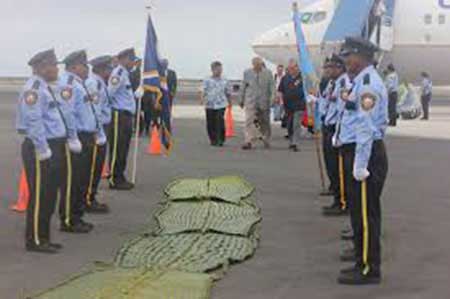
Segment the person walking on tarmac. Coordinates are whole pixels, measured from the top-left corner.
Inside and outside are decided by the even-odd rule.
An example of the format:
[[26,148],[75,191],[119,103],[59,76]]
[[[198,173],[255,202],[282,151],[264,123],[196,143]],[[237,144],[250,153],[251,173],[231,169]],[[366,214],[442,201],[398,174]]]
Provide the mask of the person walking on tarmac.
[[378,51],[378,47],[368,41],[361,38],[350,37],[345,40],[341,53],[344,59],[347,70],[353,81],[352,91],[341,96],[345,103],[344,114],[335,134],[334,143],[341,145],[349,188],[348,195],[352,227],[354,233],[355,263],[353,267],[341,270],[337,283],[349,285],[380,284],[381,280],[381,248],[380,244],[381,226],[381,197],[388,170],[388,162],[385,146],[383,141],[388,123],[388,97],[386,88],[381,78],[373,65],[374,55]]
[[[99,99],[98,94],[91,94],[86,86],[85,81],[88,77],[89,72],[87,54],[83,49],[69,54],[64,60],[66,71],[61,77],[59,82],[66,90],[71,90],[67,94],[61,93],[65,100],[71,103],[73,115],[76,125],[78,136],[82,144],[82,151],[79,153],[72,153],[70,156],[70,163],[67,182],[70,186],[71,210],[70,221],[67,221],[66,217],[62,217],[61,231],[71,233],[88,233],[93,229],[93,225],[84,221],[83,217],[87,207],[90,203],[86,200],[88,192],[90,173],[90,167],[94,150],[98,146],[102,146],[106,144],[106,136],[100,122],[101,114]],[[61,215],[65,215],[66,207],[61,209]]]
[[397,117],[398,119],[397,112],[398,93],[399,85],[399,78],[397,73],[393,64],[389,64],[387,68],[387,73],[385,83],[388,92],[389,100],[388,110],[389,120],[389,126],[395,127],[397,124]]
[[343,216],[348,214],[348,209],[345,195],[343,165],[342,157],[339,153],[339,149],[333,146],[332,142],[333,136],[336,131],[336,125],[342,112],[342,105],[340,97],[341,91],[350,89],[350,81],[345,68],[343,60],[338,56],[334,54],[329,60],[330,72],[330,80],[324,100],[325,112],[323,119],[323,145],[325,161],[327,173],[331,183],[331,188],[334,198],[332,205],[323,208],[323,214],[326,216]]
[[114,69],[109,80],[108,90],[111,100],[111,105],[113,110],[112,129],[112,135],[110,141],[110,164],[111,176],[109,182],[111,189],[120,190],[130,190],[134,188],[134,184],[130,183],[125,177],[125,173],[130,145],[133,129],[133,121],[136,110],[136,104],[129,76],[130,70],[134,67],[136,59],[135,50],[132,48],[121,51],[117,56],[120,64]]
[[422,78],[421,87],[421,100],[423,111],[423,116],[420,120],[428,120],[429,118],[429,109],[432,98],[432,91],[433,85],[430,76],[427,72],[422,72],[421,74]]
[[16,126],[19,133],[25,137],[22,146],[22,157],[27,177],[27,181],[30,192],[30,201],[27,209],[26,220],[25,245],[27,251],[51,254],[56,253],[63,247],[59,244],[51,243],[50,224],[57,200],[57,195],[63,175],[63,167],[65,163],[66,143],[72,150],[81,151],[81,145],[71,118],[67,117],[70,113],[67,103],[60,98],[56,96],[56,92],[50,84],[58,79],[57,59],[54,50],[48,50],[37,54],[29,61],[33,74],[25,85],[18,102],[17,117],[17,122]]
[[[94,58],[90,62],[92,67],[92,71],[89,77],[86,81],[86,86],[92,97],[97,97],[99,102],[101,113],[99,120],[108,140],[111,138],[110,130],[111,116],[111,103],[107,88],[107,83],[113,69],[111,56],[106,55]],[[90,166],[89,182],[86,197],[86,213],[104,214],[109,212],[109,208],[107,204],[101,203],[97,200],[98,187],[101,179],[102,171],[106,159],[107,147],[107,142],[103,145],[95,145],[94,148]]]

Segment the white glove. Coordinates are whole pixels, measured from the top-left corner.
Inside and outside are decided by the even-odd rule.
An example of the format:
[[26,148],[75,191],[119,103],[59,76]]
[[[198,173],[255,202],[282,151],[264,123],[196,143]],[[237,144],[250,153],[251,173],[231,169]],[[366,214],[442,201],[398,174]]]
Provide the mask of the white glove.
[[68,145],[71,152],[76,153],[81,153],[82,149],[82,145],[79,139],[69,139],[68,141]]
[[39,161],[44,161],[50,159],[52,155],[52,152],[50,148],[46,148],[48,149],[43,153],[39,153],[38,152],[37,157]]
[[354,168],[353,173],[353,175],[356,180],[361,182],[366,180],[370,175],[370,173],[367,169],[359,168]]
[[98,146],[102,146],[106,144],[107,140],[105,136],[97,136],[96,139],[96,143]]
[[337,139],[336,135],[333,135],[332,139],[332,143],[333,147],[338,148],[342,146],[342,144],[338,138]]
[[144,91],[141,87],[137,89],[134,94],[137,99],[139,99],[144,95]]
[[311,94],[310,93],[307,97],[307,103],[314,103],[318,101],[318,98]]

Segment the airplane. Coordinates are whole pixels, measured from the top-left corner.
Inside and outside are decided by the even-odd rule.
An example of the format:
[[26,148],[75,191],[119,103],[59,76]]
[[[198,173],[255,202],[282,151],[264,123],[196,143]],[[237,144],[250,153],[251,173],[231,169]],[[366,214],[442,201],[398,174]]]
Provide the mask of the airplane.
[[[380,63],[380,69],[384,69],[390,62],[394,64],[402,80],[409,82],[418,82],[421,71],[428,71],[431,75],[435,85],[450,85],[450,68],[447,64],[450,59],[450,0],[389,0],[396,4],[392,12],[392,17],[382,21],[382,42],[385,50]],[[311,4],[300,8],[305,38],[316,67],[320,67],[326,55],[331,55],[330,51],[336,51],[337,45],[324,40],[330,29],[334,25],[333,20],[341,3],[346,1],[350,6],[360,2],[374,2],[369,0],[319,0]],[[297,51],[293,21],[279,26],[257,37],[251,45],[255,53],[274,64],[286,65],[290,59],[297,57]],[[352,15],[347,15],[343,18],[352,18]]]

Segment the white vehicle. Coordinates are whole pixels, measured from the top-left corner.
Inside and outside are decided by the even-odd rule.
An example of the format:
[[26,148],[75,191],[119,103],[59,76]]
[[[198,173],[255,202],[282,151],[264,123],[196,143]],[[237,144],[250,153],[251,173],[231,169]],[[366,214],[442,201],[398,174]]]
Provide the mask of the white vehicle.
[[[378,44],[384,51],[380,60],[382,68],[392,62],[403,80],[410,82],[417,82],[422,71],[428,71],[432,76],[435,85],[448,85],[450,81],[450,68],[447,64],[450,60],[450,0],[384,0],[391,8],[382,19],[381,38]],[[373,6],[374,0],[319,0],[315,3],[299,8],[302,15],[304,33],[312,58],[318,68],[321,64],[325,56],[336,50],[345,36],[350,35],[362,34],[364,25],[368,22],[369,11],[362,9],[364,5]],[[289,59],[297,57],[296,41],[293,22],[289,22],[265,33],[258,37],[252,44],[255,53],[273,63],[286,65]],[[370,39],[374,40],[373,34]],[[358,24],[359,28],[354,25]]]

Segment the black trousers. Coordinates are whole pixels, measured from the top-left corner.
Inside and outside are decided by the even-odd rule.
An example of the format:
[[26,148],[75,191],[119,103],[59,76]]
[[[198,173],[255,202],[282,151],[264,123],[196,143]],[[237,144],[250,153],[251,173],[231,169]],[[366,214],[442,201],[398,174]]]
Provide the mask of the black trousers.
[[148,97],[144,97],[142,101],[142,109],[144,113],[144,130],[147,134],[148,133],[150,132],[150,128],[153,120],[152,115],[152,108],[153,102],[152,104],[152,99]]
[[221,109],[206,109],[206,115],[207,131],[210,141],[212,145],[222,145],[225,141],[225,122],[224,118],[225,112],[225,108]]
[[[363,268],[368,267],[368,269],[379,270],[381,262],[381,246],[380,242],[381,230],[381,197],[388,171],[388,163],[385,146],[383,141],[376,141],[373,145],[370,159],[368,169],[370,176],[365,182],[358,182],[353,177],[352,171],[345,171],[349,181],[348,198],[352,226],[354,233],[354,242],[357,262],[357,266]],[[355,154],[355,145],[346,145],[342,148],[346,170],[353,169],[353,165]]]
[[109,159],[111,175],[110,180],[110,185],[115,186],[113,185],[126,181],[124,173],[126,169],[127,162],[131,139],[133,131],[133,115],[127,111],[117,111],[116,109],[113,113],[112,132],[109,144],[110,146],[110,157]]
[[[101,146],[95,144],[93,150],[89,168],[90,170],[89,176],[89,180],[86,197],[86,202],[89,206],[91,203],[96,201],[96,197],[102,176],[103,169],[106,159],[108,144],[106,143],[105,145]],[[103,126],[108,141],[111,137],[111,128],[109,124]]]
[[391,92],[393,93],[389,93],[388,113],[389,117],[389,125],[392,126],[396,126],[397,122],[397,111],[398,93],[396,92]]
[[422,95],[421,98],[421,102],[423,110],[423,118],[428,120],[429,118],[429,108],[431,100],[432,95]]
[[339,150],[333,146],[332,141],[333,136],[336,130],[335,125],[325,126],[325,124],[322,128],[322,134],[323,150],[324,158],[327,174],[329,178],[330,182],[330,188],[334,195],[334,205],[339,206],[343,209],[346,209],[345,198],[341,198],[340,180],[339,165]]
[[38,245],[50,242],[51,238],[50,232],[51,218],[54,212],[57,198],[58,187],[62,176],[61,167],[64,162],[65,138],[48,140],[52,155],[50,159],[43,161],[39,161],[36,156],[36,152],[34,144],[30,139],[26,138],[22,145],[22,157],[30,193],[30,198],[26,215],[26,220],[25,243]]

